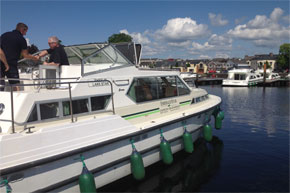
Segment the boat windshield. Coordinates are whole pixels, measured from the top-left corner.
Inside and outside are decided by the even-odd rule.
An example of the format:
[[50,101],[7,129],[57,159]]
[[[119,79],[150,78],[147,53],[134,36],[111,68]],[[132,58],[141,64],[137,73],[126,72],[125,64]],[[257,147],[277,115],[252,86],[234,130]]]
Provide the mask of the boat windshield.
[[106,44],[82,44],[84,45],[80,45],[68,46],[64,47],[66,53],[69,61],[69,64],[73,65],[76,64],[81,64],[83,59],[89,56],[98,50],[106,46]]
[[82,74],[85,75],[89,73],[92,73],[101,70],[109,69],[126,65],[132,65],[132,64],[114,45],[98,44],[86,44],[84,45],[80,45],[64,47],[67,54],[69,61],[70,65],[77,64],[82,64]]
[[[65,46],[64,48],[68,58],[69,64],[72,66],[81,66],[81,74],[84,75],[90,74],[99,71],[110,69],[127,65],[138,65],[140,57],[141,50],[141,46],[137,44],[132,43],[120,44],[96,43],[91,43],[89,44],[75,45],[69,46]],[[39,66],[45,59],[47,62],[48,58],[42,58],[42,61],[35,62],[29,59],[23,59],[19,61],[19,67],[25,69],[23,71],[27,71],[27,67],[31,67],[35,68]]]

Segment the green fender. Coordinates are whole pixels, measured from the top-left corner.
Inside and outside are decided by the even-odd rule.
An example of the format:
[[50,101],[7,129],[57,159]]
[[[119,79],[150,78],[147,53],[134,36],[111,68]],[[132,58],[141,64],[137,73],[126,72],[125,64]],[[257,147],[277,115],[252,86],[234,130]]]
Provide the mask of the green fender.
[[160,150],[161,156],[164,163],[168,165],[172,163],[173,161],[173,157],[170,144],[169,143],[164,137],[161,137]]
[[203,130],[203,134],[206,141],[208,142],[212,140],[212,129],[210,125],[209,124],[205,124],[207,125],[204,125]]

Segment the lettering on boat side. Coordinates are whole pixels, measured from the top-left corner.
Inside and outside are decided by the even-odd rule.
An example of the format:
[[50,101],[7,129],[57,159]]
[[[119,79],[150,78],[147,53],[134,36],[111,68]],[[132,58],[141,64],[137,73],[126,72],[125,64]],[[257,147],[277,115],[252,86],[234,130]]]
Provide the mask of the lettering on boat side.
[[109,82],[105,81],[107,79],[92,79],[92,81],[97,81],[95,82],[88,83],[88,86],[91,87],[107,86],[110,86]]
[[161,101],[160,104],[161,105],[160,112],[161,114],[166,113],[177,110],[180,108],[180,105],[178,104],[176,99],[170,99],[172,100],[165,101]]
[[165,106],[170,105],[178,102],[177,101],[176,99],[170,99],[172,100],[165,101],[161,101],[160,104],[161,106]]

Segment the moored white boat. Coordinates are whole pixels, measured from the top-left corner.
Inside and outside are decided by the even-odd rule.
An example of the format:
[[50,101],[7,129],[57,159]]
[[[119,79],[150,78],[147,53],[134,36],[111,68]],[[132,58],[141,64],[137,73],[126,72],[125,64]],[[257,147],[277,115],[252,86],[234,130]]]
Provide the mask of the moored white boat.
[[[281,79],[281,76],[277,73],[273,72],[271,69],[267,69],[266,72],[266,82],[269,83],[277,81]],[[260,70],[256,70],[256,73],[260,74],[263,79],[264,73],[263,69],[258,69]]]
[[12,92],[10,87],[5,87],[5,91],[0,94],[0,171],[2,183],[0,191],[4,193],[6,188],[12,187],[13,192],[32,192],[36,191],[63,192],[79,192],[78,178],[82,170],[82,163],[77,159],[83,155],[88,169],[93,173],[96,189],[125,176],[131,174],[130,156],[132,152],[132,140],[142,156],[145,167],[161,160],[159,147],[161,129],[165,138],[170,142],[172,154],[183,149],[182,135],[185,128],[191,134],[194,142],[201,134],[203,126],[210,120],[211,115],[219,110],[221,98],[213,95],[209,95],[204,89],[190,88],[179,76],[179,72],[169,71],[150,71],[137,69],[141,49],[133,44],[126,45],[86,44],[83,45],[69,46],[65,48],[70,62],[70,66],[63,66],[59,69],[55,67],[41,65],[36,68],[30,68],[21,74],[22,82],[20,91]]
[[234,69],[228,71],[228,78],[223,80],[222,85],[223,86],[234,86],[245,87],[257,85],[260,81],[261,83],[261,78],[256,76],[251,69]]

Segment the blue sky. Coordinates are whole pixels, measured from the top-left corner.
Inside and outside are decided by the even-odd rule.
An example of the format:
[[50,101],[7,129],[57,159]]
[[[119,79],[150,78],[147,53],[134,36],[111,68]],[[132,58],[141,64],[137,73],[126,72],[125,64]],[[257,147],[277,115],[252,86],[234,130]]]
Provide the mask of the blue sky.
[[289,1],[252,1],[248,0],[238,1],[234,0],[230,1],[209,0],[199,1],[143,1],[139,0],[125,1],[70,1],[66,0],[58,1],[20,1],[1,1],[1,34],[13,30],[18,22],[24,22],[30,27],[26,37],[30,43],[35,45],[42,49],[48,48],[47,42],[48,36],[56,36],[60,38],[64,45],[81,44],[95,42],[105,42],[111,34],[123,32],[131,35],[136,43],[143,43],[143,58],[174,58],[193,59],[223,57],[243,57],[249,55],[268,53],[278,53],[281,43],[289,43],[290,33],[289,20]]

